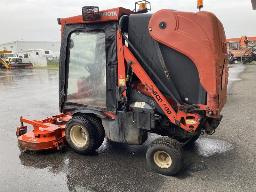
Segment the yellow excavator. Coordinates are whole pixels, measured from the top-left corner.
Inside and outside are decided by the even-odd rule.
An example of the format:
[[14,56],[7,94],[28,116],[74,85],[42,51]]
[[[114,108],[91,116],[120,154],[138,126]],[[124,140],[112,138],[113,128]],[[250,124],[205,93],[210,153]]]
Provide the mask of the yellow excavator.
[[10,69],[10,64],[6,61],[5,56],[7,54],[11,54],[12,52],[13,51],[2,50],[4,51],[0,51],[0,68]]
[[4,50],[0,51],[0,68],[5,69],[10,69],[23,68],[21,69],[28,68],[32,68],[33,66],[33,64],[31,63],[23,63],[23,62],[22,58],[19,58],[17,54],[15,54],[11,51],[7,50]]

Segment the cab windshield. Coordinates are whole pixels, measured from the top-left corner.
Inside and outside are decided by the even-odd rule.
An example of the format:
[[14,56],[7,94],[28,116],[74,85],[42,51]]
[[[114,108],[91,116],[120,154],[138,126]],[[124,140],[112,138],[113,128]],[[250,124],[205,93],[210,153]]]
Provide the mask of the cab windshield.
[[104,108],[106,107],[106,63],[105,40],[105,32],[93,32],[75,32],[71,34],[69,41],[69,76],[68,74],[67,102],[89,106]]

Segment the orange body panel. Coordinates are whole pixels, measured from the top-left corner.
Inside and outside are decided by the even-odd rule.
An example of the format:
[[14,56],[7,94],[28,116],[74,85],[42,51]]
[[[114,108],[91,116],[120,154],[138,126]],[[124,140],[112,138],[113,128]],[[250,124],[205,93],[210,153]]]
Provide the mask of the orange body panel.
[[[149,24],[149,30],[152,37],[159,42],[184,54],[195,63],[198,71],[201,84],[208,94],[207,99],[207,106],[210,116],[218,116],[226,101],[227,92],[226,87],[228,79],[227,56],[226,44],[225,43],[226,39],[223,27],[220,21],[211,13],[206,12],[190,13],[181,12],[169,10],[161,10],[153,15]],[[166,27],[164,30],[159,26],[161,22],[166,23]]]
[[126,72],[124,56],[123,44],[123,40],[121,32],[118,29],[117,34],[117,49],[118,55],[117,53],[118,57],[118,86],[121,87],[126,87]]

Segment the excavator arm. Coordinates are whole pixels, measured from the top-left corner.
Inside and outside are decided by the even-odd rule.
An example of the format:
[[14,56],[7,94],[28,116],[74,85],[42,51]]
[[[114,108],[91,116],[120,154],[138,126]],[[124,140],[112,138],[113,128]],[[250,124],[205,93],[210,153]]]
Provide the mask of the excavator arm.
[[10,65],[7,63],[1,58],[0,59],[0,67],[3,67],[7,69],[10,69]]

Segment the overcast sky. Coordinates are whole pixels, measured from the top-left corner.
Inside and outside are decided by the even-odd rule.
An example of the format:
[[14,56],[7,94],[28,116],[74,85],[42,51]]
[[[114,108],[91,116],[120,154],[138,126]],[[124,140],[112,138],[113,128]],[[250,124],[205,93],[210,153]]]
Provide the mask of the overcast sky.
[[[59,27],[57,23],[57,17],[66,17],[81,14],[81,7],[87,5],[98,5],[101,9],[112,8],[120,6],[133,9],[135,0],[58,0],[1,0],[0,13],[0,43],[18,40],[26,40],[59,41],[60,39]],[[241,35],[256,36],[256,11],[253,11],[251,5],[251,0],[205,0],[205,6],[203,10],[210,11],[216,14],[223,23],[226,31],[227,37],[240,37]],[[196,0],[151,0],[154,12],[160,9],[173,9],[185,11],[196,11]]]

